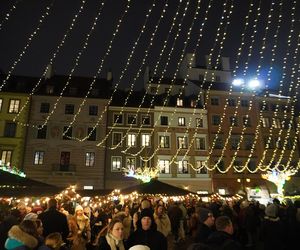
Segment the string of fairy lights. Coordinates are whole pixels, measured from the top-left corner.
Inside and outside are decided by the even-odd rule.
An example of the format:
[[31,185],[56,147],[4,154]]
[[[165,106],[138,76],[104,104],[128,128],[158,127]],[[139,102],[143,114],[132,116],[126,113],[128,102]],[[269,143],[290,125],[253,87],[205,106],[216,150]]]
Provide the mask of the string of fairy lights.
[[[98,12],[94,19],[90,29],[88,33],[86,35],[82,46],[78,52],[76,56],[74,64],[68,76],[68,78],[64,86],[59,94],[59,96],[54,103],[52,109],[47,116],[44,121],[38,128],[41,129],[46,125],[51,117],[54,113],[57,108],[60,101],[61,100],[66,89],[69,85],[76,68],[79,66],[81,57],[88,47],[90,38],[93,34],[97,25],[101,15],[102,15],[104,6],[105,5],[105,1],[103,1],[100,5]],[[64,133],[69,130],[69,126]],[[128,3],[127,8],[129,5]]]
[[36,27],[27,40],[27,42],[22,51],[17,57],[17,59],[15,60],[10,68],[6,77],[3,81],[0,87],[0,91],[2,91],[3,87],[6,85],[18,63],[22,60],[23,57],[26,53],[31,44],[34,39],[38,34],[44,22],[49,15],[52,8],[54,4],[54,0],[53,2],[52,0],[50,4],[46,6],[45,10],[42,14],[40,18]]
[[[139,35],[135,41],[131,51],[124,67],[124,68],[121,73],[120,79],[122,79],[124,76],[130,64],[136,48],[144,32],[149,19],[151,13],[152,13],[153,9],[156,5],[155,1],[154,0],[146,15],[146,17],[143,25],[139,34]],[[97,120],[95,124],[92,128],[90,132],[87,136],[83,138],[69,137],[70,139],[74,139],[80,141],[84,141],[88,139],[93,132],[103,119],[104,115],[107,111],[108,107],[111,103],[115,94],[120,83],[120,80],[115,86],[111,96],[107,103],[107,104]],[[97,71],[97,75],[93,77],[93,82],[89,85],[92,86],[96,80],[96,76],[101,72],[104,61],[104,60],[110,53],[112,48],[112,44],[116,35],[117,35],[121,22],[122,24],[122,20],[121,18],[112,39],[108,47],[108,49],[105,55],[105,58],[101,60],[101,63]],[[79,113],[84,104],[85,101],[83,101],[80,106],[77,113]],[[70,128],[72,124],[71,123],[68,127]],[[73,119],[73,123],[75,121],[74,117]],[[88,92],[88,94],[91,89],[91,87]],[[64,135],[67,131],[67,129],[64,133]],[[86,96],[84,99],[88,98]],[[126,9],[125,14],[127,11]]]
[[18,3],[22,0],[16,0],[12,5],[4,16],[3,20],[0,23],[0,31],[2,30],[3,26],[10,18],[13,14],[14,12],[17,8]]
[[[220,24],[217,30],[217,36],[218,38],[222,37],[219,47],[219,51],[216,58],[215,67],[216,69],[220,59],[220,54],[222,53],[223,45],[226,38],[226,32],[227,28],[230,24],[230,19],[233,12],[233,8],[234,8],[233,2],[231,2],[229,9],[228,11],[227,8],[227,2],[225,2],[223,6],[223,15],[222,15]],[[198,127],[197,125],[193,135],[190,143],[182,159],[183,160],[186,158],[190,151],[198,133]],[[208,57],[209,58],[208,62],[209,64],[208,68],[210,68],[212,64],[212,58],[215,48],[217,45],[219,39],[216,39],[214,46],[210,49],[210,53]],[[181,149],[177,149],[176,154],[172,158],[171,162],[174,162]],[[190,131],[188,130],[191,125],[191,118],[188,125],[188,126],[184,134],[185,137],[188,133]],[[190,167],[195,170],[199,170],[199,166],[194,166],[190,163],[189,162]],[[206,80],[207,74],[208,71],[205,71],[204,78],[202,85],[203,85]],[[200,119],[203,119],[203,111],[200,115]],[[224,25],[223,34],[221,34],[220,30],[221,30]],[[208,93],[212,84],[211,82],[208,88]],[[204,103],[204,106],[206,106],[208,98]],[[194,117],[196,109],[194,108],[193,115]],[[198,98],[200,98],[201,94],[198,94]],[[196,103],[197,102],[201,99],[197,99]],[[212,73],[212,77],[214,78],[214,76]],[[199,93],[201,93],[201,87]],[[176,163],[178,164],[178,162],[175,162]]]
[[[233,116],[231,116],[232,120],[228,131],[228,135],[225,141],[224,146],[221,151],[221,155],[216,163],[215,162],[214,168],[217,168],[220,173],[225,173],[234,165],[239,149],[244,137],[243,136],[247,127],[245,123],[243,123],[243,127],[241,132],[239,141],[237,145],[237,147],[233,156],[231,162],[224,170],[219,167],[219,165],[223,158],[229,143],[232,137],[232,132],[234,129],[235,125],[235,121],[237,121],[238,109],[240,105],[241,101],[241,97],[243,96],[244,86],[242,86],[239,94],[237,100],[237,104],[235,107],[234,111]],[[257,34],[256,29],[258,21],[260,14],[259,9],[260,11],[260,6],[259,4],[257,17],[254,22],[254,27],[252,37],[251,35],[252,40],[250,45],[249,50],[248,56],[245,64],[245,68],[243,71],[244,78],[246,76],[247,72],[246,68],[248,67],[248,63],[250,59],[252,53],[253,45],[255,42],[255,38],[256,38],[255,34]],[[271,20],[274,8],[273,4],[275,3],[271,2],[271,6],[269,12],[266,24],[265,33],[263,39],[263,44],[261,48],[260,53],[261,56],[259,60],[258,65],[260,65],[262,57],[263,57],[263,53],[261,53],[265,47],[265,42],[271,22]],[[249,101],[249,107],[247,113],[247,121],[249,118],[249,112],[251,111],[252,107],[253,101]],[[255,91],[253,91],[252,96],[254,99],[255,95]],[[228,98],[226,101],[228,102]],[[228,105],[227,103],[224,105]],[[236,169],[235,165],[234,168]]]
[[[187,1],[187,3],[184,9],[182,17],[178,25],[178,29],[174,39],[173,42],[171,49],[168,55],[168,58],[165,64],[164,68],[168,67],[171,56],[174,50],[177,39],[178,38],[181,31],[181,27],[189,5],[190,1]],[[176,22],[177,17],[179,13],[180,5],[178,5],[178,8],[176,12],[176,16],[173,19],[173,21],[166,40],[165,40],[163,48],[160,53],[159,58],[157,61],[156,66],[154,72],[154,76],[156,73],[156,71],[160,63],[165,50],[166,46]],[[150,88],[150,83],[147,87],[147,88],[140,104],[136,111],[136,114],[138,114],[144,102],[148,92]],[[146,147],[142,147],[138,152],[134,154],[126,152],[132,147],[127,147],[126,149],[122,151],[122,153],[126,153],[131,155],[132,156],[136,156],[140,154],[143,150]],[[154,100],[158,92],[159,84],[156,91],[151,100],[151,102],[148,109],[147,110],[146,114],[149,114]],[[125,136],[123,136],[120,142],[116,145],[117,147],[121,145],[126,136],[129,132],[132,126],[126,131],[126,132]],[[140,132],[143,127],[143,123],[139,128],[137,134],[141,133]],[[151,129],[150,137],[151,135],[152,137],[154,130],[155,129]],[[160,77],[160,79],[164,76],[163,72]],[[116,147],[111,148],[115,150]]]
[[[65,33],[63,37],[49,61],[42,75],[31,91],[26,101],[22,106],[19,111],[13,119],[14,122],[17,122],[18,125],[30,127],[29,126],[37,127],[35,124],[31,124],[18,121],[17,120],[29,103],[31,98],[32,97],[42,81],[45,77],[48,71],[53,64],[54,64],[55,60],[63,46],[65,45],[67,39],[74,27],[78,18],[82,12],[84,8],[86,1],[82,0],[81,5],[77,13],[75,14],[69,27]],[[39,126],[38,126],[39,129],[41,127]]]
[[[230,86],[218,128],[211,144],[211,149],[207,152],[205,168],[210,171],[216,170],[224,174],[233,168],[236,172],[240,173],[246,170],[252,173],[274,169],[280,172],[285,170],[292,165],[300,127],[300,122],[296,127],[296,136],[293,137],[292,148],[286,158],[287,146],[293,134],[292,126],[299,85],[299,68],[297,64],[299,45],[299,34],[295,51],[291,51],[295,35],[297,0],[292,2],[291,19],[291,27],[288,34],[286,54],[283,60],[282,72],[278,95],[282,97],[284,87],[289,71],[287,67],[291,54],[294,62],[290,75],[289,94],[295,94],[284,102],[283,122],[278,131],[275,124],[280,114],[280,106],[277,102],[272,118],[272,124],[268,133],[265,147],[258,165],[255,169],[250,169],[249,163],[255,153],[255,149],[262,132],[262,120],[264,113],[263,108],[259,110],[259,120],[255,130],[254,139],[246,163],[242,167],[234,165],[241,147],[247,128],[246,124],[254,107],[254,100],[258,99],[262,101],[263,107],[268,105],[268,90],[278,45],[278,38],[282,23],[282,16],[283,1],[278,2],[279,10],[275,34],[273,40],[273,44],[265,88],[265,95],[261,98],[257,98],[255,90],[249,95],[244,93],[245,85],[242,86],[237,97],[238,101],[232,116],[233,120],[228,129],[228,134],[220,154],[214,164],[210,166],[206,164],[215,156],[215,147],[222,130],[222,125],[226,119],[229,97],[233,96],[233,87]],[[113,49],[113,43],[119,31],[124,18],[128,11],[131,2],[128,0],[125,10],[118,22],[105,54],[101,60],[87,92],[68,126],[63,132],[63,136],[81,142],[88,139],[104,118],[104,114],[108,111],[116,92],[132,61],[135,51],[146,28],[148,20],[156,4],[155,0],[147,12],[144,23],[128,57],[120,76],[107,103],[89,133],[84,137],[67,136],[69,129],[73,126],[82,110],[97,79],[101,72],[105,61]],[[79,65],[81,57],[88,46],[90,37],[93,33],[103,11],[104,2],[102,2],[98,13],[84,42],[76,57],[74,65],[62,90],[55,102],[53,108],[44,121],[42,125],[23,123],[17,120],[20,115],[24,110],[59,53],[70,33],[74,28],[77,19],[83,10],[86,1],[82,0],[79,11],[74,17],[72,22],[52,56],[48,65],[29,95],[26,102],[21,108],[20,112],[12,120],[20,125],[41,129],[47,124],[54,113],[70,82],[75,70]],[[209,52],[208,61],[209,67],[213,65],[212,58],[216,56],[214,70],[217,70],[227,36],[234,7],[234,1],[226,0],[223,4],[223,11],[216,34],[214,43]],[[239,115],[241,99],[244,95],[250,98],[245,122],[239,135],[239,140],[229,165],[224,170],[219,166],[226,153],[235,125],[234,121]],[[148,129],[151,137],[156,131],[156,126],[163,112],[167,111],[166,106],[189,42],[191,38],[193,26],[199,15],[201,0],[199,1],[185,40],[170,87],[167,92],[162,106],[153,111],[159,113],[153,127]],[[119,110],[119,115],[123,114],[137,82],[149,56],[150,50],[154,43],[159,27],[165,16],[168,6],[168,0],[166,0],[165,4],[149,41],[147,48],[131,83],[123,105]],[[29,37],[22,51],[12,65],[0,88],[0,92],[7,83],[16,67],[26,53],[33,40],[37,35],[50,12],[54,2],[53,0],[46,8],[40,18],[37,26]],[[262,63],[265,58],[269,45],[267,39],[271,30],[272,21],[276,4],[272,0],[265,24],[265,31],[259,51],[259,58],[256,69],[256,79],[261,78]],[[253,21],[252,31],[246,59],[242,71],[243,78],[247,76],[254,49],[257,43],[258,25],[262,18],[261,8],[262,0],[260,0],[257,7],[257,11]],[[158,81],[156,93],[152,95],[151,104],[147,109],[146,114],[150,113],[156,96],[161,85],[175,47],[175,43],[182,32],[181,28],[189,6],[188,1],[183,12],[167,61]],[[246,17],[240,45],[238,49],[233,72],[234,78],[240,68],[240,59],[245,48],[246,33],[250,25],[250,18],[254,11],[255,5],[251,0]],[[134,122],[130,123],[117,145],[110,146],[107,141],[118,124],[115,120],[104,137],[97,145],[112,150],[119,148],[133,128]],[[178,160],[187,158],[198,134],[199,127],[197,124],[187,149],[178,148],[175,154],[171,156],[170,165],[173,163],[178,164]],[[176,24],[182,0],[181,0],[162,48],[154,70],[156,74],[165,52],[173,29]],[[145,157],[141,156],[144,146],[134,154],[129,151],[133,148],[128,144],[122,153],[136,157],[140,155],[141,160],[147,163],[156,156],[160,148],[159,142],[157,147],[153,149],[153,153]],[[202,32],[207,20],[208,12],[212,5],[212,1],[210,1],[207,8],[195,49],[189,64],[189,68],[203,36]],[[205,117],[205,112],[198,113],[195,106],[183,133],[184,138],[188,135],[194,118],[197,114],[201,118]],[[180,107],[176,106],[171,112],[170,122],[162,133],[166,135],[171,128],[171,123]],[[0,24],[0,30],[16,8],[19,1],[17,0],[9,10],[4,19]],[[203,86],[207,79],[208,71],[206,69],[196,102],[200,101],[203,94]],[[182,98],[189,75],[189,70],[181,86],[178,98]],[[142,100],[134,111],[136,120],[147,95],[146,90]],[[212,83],[207,88],[203,109],[207,109]],[[275,131],[278,141],[271,155],[269,146],[274,138]],[[144,127],[143,123],[138,128],[134,127],[136,134],[140,134]],[[286,169],[282,170],[278,167],[283,165],[283,157],[287,159]],[[192,169],[199,170],[198,166],[188,163]],[[147,86],[149,91],[153,79],[152,78]],[[212,78],[215,79],[215,72],[212,72]],[[279,161],[273,166],[276,157]],[[270,163],[265,164],[266,157]],[[184,149],[184,155],[179,155]],[[282,103],[279,97],[278,102]],[[290,112],[286,111],[290,108]]]

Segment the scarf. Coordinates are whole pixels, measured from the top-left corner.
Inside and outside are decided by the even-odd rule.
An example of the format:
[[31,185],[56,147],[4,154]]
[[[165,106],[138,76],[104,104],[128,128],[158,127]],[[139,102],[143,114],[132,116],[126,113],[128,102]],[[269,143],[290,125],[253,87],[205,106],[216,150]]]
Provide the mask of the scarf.
[[119,240],[114,237],[114,236],[109,233],[106,236],[107,243],[108,243],[111,249],[112,250],[117,250],[117,246],[119,250],[125,250],[124,245],[122,240]]

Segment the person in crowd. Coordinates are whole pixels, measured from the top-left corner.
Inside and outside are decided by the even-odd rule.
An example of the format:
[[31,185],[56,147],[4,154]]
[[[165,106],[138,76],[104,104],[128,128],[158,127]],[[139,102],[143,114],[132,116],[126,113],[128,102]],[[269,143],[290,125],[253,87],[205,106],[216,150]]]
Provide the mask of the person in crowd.
[[228,216],[220,216],[215,220],[216,231],[211,234],[208,238],[207,243],[210,246],[214,248],[218,247],[224,250],[241,250],[242,248],[240,244],[232,238],[232,236],[234,232],[233,224],[231,220]]
[[166,212],[165,211],[165,207],[162,205],[158,204],[155,209],[154,214],[154,219],[157,226],[157,231],[161,232],[166,238],[170,233],[171,231],[171,223],[169,218]]
[[284,235],[284,228],[282,222],[279,217],[278,214],[278,206],[274,204],[270,204],[266,207],[265,212],[265,216],[262,222],[261,237],[262,241],[263,239],[264,250],[274,250],[274,249],[278,250],[285,249],[284,247],[284,243],[283,239]]
[[137,230],[132,233],[129,237],[126,243],[126,248],[128,249],[133,246],[138,245],[145,245],[154,250],[167,250],[167,240],[166,238],[161,232],[157,231],[157,227],[153,216],[153,212],[150,208],[146,208],[141,211],[140,218],[137,222]]
[[43,236],[45,237],[49,235],[51,233],[58,232],[62,234],[62,237],[65,242],[67,237],[69,233],[69,230],[67,218],[63,213],[60,213],[57,209],[57,200],[55,199],[50,199],[48,202],[48,209],[44,212],[38,215],[38,218],[42,221],[43,227]]
[[199,208],[198,216],[198,220],[197,231],[196,231],[194,239],[193,239],[195,243],[202,242],[200,243],[206,242],[208,238],[213,231],[212,229],[215,223],[215,219],[211,211],[205,208],[201,208],[203,207]]
[[86,244],[90,242],[91,240],[91,231],[90,222],[89,218],[85,215],[83,211],[83,207],[81,205],[77,205],[75,209],[75,213],[74,218],[75,218],[78,229],[77,233],[79,237],[79,242],[81,246],[80,250],[81,249],[85,249]]
[[[124,228],[123,232],[124,236],[124,240],[127,240],[131,232],[132,218],[130,214],[130,208],[127,206],[125,206],[124,211],[122,213],[121,217]],[[118,218],[118,215],[117,216]]]
[[124,239],[124,229],[122,221],[120,218],[116,217],[111,220],[111,221],[105,229],[100,232],[97,244],[99,250],[125,250],[123,239]]
[[65,243],[63,242],[61,234],[56,232],[57,233],[52,233],[47,236],[43,245],[38,248],[38,250],[66,250],[68,249]]
[[133,246],[130,248],[128,249],[131,250],[151,250],[148,246],[142,245],[137,245]]
[[171,224],[171,228],[172,234],[174,238],[174,242],[177,243],[179,242],[179,235],[180,221],[183,215],[182,211],[179,207],[177,202],[175,202],[169,207],[168,214]]
[[134,232],[137,228],[137,223],[140,219],[140,215],[141,211],[142,210],[147,208],[152,209],[151,206],[151,201],[147,199],[143,199],[141,202],[140,206],[139,207],[138,211],[133,214],[133,226]]
[[0,224],[0,249],[4,249],[4,245],[6,240],[8,236],[8,232],[11,227],[20,223],[20,211],[17,209],[12,209],[9,214],[8,216],[4,217],[3,221]]
[[38,248],[43,245],[44,241],[43,232],[43,227],[42,223],[40,219],[38,219],[38,215],[35,213],[31,212],[27,214],[26,215],[23,220],[29,220],[34,222],[36,226],[36,233],[37,231],[36,237],[38,241],[38,243],[37,248]]
[[12,226],[8,233],[8,237],[5,243],[5,249],[10,250],[26,250],[30,249],[31,250],[36,248],[38,244],[36,226],[34,222],[30,220],[24,220],[18,225],[16,225]]

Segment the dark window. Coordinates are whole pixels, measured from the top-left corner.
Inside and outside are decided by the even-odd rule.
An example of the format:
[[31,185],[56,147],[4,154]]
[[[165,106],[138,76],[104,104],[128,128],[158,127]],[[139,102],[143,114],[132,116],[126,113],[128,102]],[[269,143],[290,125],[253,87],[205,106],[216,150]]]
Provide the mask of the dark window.
[[200,74],[199,77],[199,81],[202,82],[204,81],[204,75]]
[[5,125],[4,136],[7,137],[15,137],[16,131],[17,126],[16,123],[12,122],[7,122]]
[[136,122],[136,115],[130,114],[128,114],[127,117],[127,124],[130,124],[128,125],[133,124],[133,125],[136,124],[137,120]]
[[150,120],[151,122],[150,117],[149,115],[148,115],[142,115],[142,124],[145,125],[150,125]]
[[88,127],[88,136],[89,136],[87,140],[90,141],[96,141],[96,136],[97,132],[96,134],[96,128],[93,129],[91,126],[89,129]]
[[238,146],[240,139],[239,137],[232,137],[231,140],[231,149],[232,149],[236,150],[238,147]]
[[241,106],[244,107],[249,107],[249,101],[247,100],[242,99],[241,102]]
[[219,98],[217,97],[212,97],[211,100],[211,105],[219,105]]
[[276,111],[278,108],[279,107],[275,104],[271,104],[271,111]]
[[89,108],[89,115],[93,116],[97,116],[98,114],[98,106],[94,105],[90,105]]
[[246,127],[250,127],[251,125],[250,118],[245,116],[243,118],[243,125]]
[[260,110],[263,111],[268,111],[268,105],[266,103],[262,102],[260,104]]
[[70,161],[70,152],[61,152],[60,163],[60,171],[69,171]]
[[114,114],[114,123],[118,124],[122,124],[123,122],[123,115],[121,114]]
[[251,150],[253,143],[253,139],[252,138],[246,137],[244,142],[245,148],[245,150]]
[[70,87],[69,92],[69,94],[74,96],[75,95],[77,94],[77,88],[73,87]]
[[228,106],[235,107],[236,105],[236,100],[234,99],[228,99]]
[[217,164],[217,169],[216,167],[217,171],[217,172],[221,173],[223,172],[220,172],[225,170],[225,165],[223,160],[219,161],[220,162],[216,161],[215,160],[215,164]]
[[223,142],[222,138],[217,138],[215,141],[215,145],[214,149],[223,149],[224,145],[223,147]]
[[72,136],[72,127],[64,126],[64,130],[62,131],[64,131],[63,140],[70,140]]
[[215,126],[220,124],[221,120],[220,116],[218,115],[213,115],[212,118],[212,125],[216,125]]
[[66,104],[65,107],[65,114],[74,114],[74,105],[72,104]]
[[234,127],[238,126],[238,121],[237,117],[231,116],[232,117],[229,117],[231,127],[232,126],[236,126]]
[[161,125],[168,125],[168,116],[161,116],[161,120],[160,118],[161,122]]
[[40,109],[40,113],[49,113],[50,107],[50,103],[41,103]]
[[215,76],[216,82],[221,82],[221,79],[219,75],[217,75]]
[[122,137],[122,133],[118,133],[116,132],[111,136],[113,136],[112,141],[112,145],[118,145],[121,141]]
[[37,131],[37,139],[46,139],[47,131],[47,126],[42,127],[41,125]]

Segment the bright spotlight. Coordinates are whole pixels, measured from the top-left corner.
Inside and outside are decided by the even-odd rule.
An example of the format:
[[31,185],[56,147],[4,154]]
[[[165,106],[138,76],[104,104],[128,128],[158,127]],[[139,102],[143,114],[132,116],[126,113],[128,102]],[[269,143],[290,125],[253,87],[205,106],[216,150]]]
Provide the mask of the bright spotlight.
[[240,78],[236,78],[238,79],[234,79],[232,83],[232,85],[237,86],[242,86],[240,85],[244,84],[244,80]]
[[260,87],[261,83],[258,79],[253,79],[248,82],[248,87],[252,89],[258,89],[256,88]]

